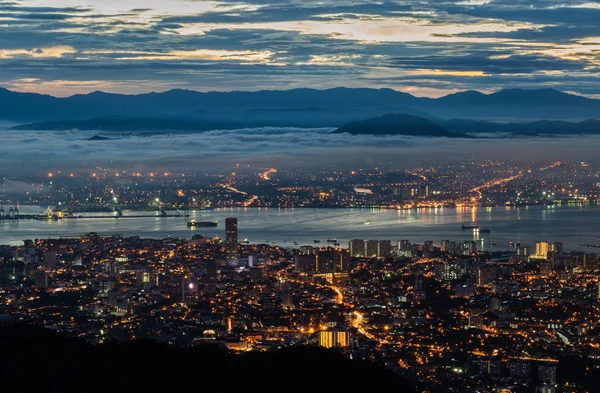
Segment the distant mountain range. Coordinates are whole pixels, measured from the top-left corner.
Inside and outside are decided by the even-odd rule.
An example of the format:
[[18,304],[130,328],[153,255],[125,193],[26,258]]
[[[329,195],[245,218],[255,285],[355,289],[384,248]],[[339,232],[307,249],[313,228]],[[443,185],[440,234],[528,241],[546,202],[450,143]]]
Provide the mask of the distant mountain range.
[[498,123],[486,121],[459,119],[431,121],[427,119],[411,115],[395,114],[389,114],[380,117],[351,122],[331,132],[332,134],[347,133],[354,135],[395,135],[462,138],[473,138],[482,134],[491,134],[491,136],[500,136],[497,134],[510,134],[514,136],[562,135],[600,135],[600,120],[589,119],[581,122],[570,122],[545,120],[522,123]]
[[[214,127],[209,123],[263,125],[306,127],[338,127],[346,123],[391,113],[409,114],[426,118],[430,120],[458,118],[479,119],[502,121],[551,119],[576,120],[600,117],[600,101],[570,94],[551,89],[529,90],[511,89],[489,94],[472,91],[461,92],[436,99],[419,97],[390,89],[365,89],[336,88],[326,90],[302,89],[246,92],[198,92],[186,90],[171,90],[166,92],[134,95],[124,95],[99,92],[62,98],[39,94],[15,92],[0,88],[0,120],[22,123],[57,121],[93,121],[101,128],[105,123],[128,122],[160,118],[170,122],[176,119],[183,122],[180,127],[206,123],[204,129]],[[56,123],[52,127],[65,127]],[[38,124],[41,128],[51,127]]]

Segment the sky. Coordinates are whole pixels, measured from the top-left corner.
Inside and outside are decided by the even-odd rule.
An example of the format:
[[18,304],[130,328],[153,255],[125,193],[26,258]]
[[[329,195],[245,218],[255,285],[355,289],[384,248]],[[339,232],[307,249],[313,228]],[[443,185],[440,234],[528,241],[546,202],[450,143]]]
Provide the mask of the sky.
[[204,91],[348,87],[387,87],[421,96],[437,97],[458,91],[473,89],[488,92],[511,87],[530,88],[551,87],[571,93],[600,97],[600,2],[589,0],[442,0],[438,1],[278,0],[1,0],[0,5],[0,86],[10,89],[64,96],[98,90],[122,93],[138,93],[182,88]]

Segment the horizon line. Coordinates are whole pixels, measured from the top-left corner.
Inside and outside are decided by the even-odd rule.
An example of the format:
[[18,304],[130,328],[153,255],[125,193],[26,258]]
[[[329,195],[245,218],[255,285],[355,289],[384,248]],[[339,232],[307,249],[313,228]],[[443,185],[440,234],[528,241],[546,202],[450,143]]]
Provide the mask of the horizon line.
[[450,93],[438,96],[424,95],[415,95],[413,93],[390,87],[355,87],[339,86],[326,88],[304,87],[283,88],[279,89],[235,90],[197,90],[190,88],[174,88],[162,90],[155,90],[144,92],[125,93],[100,90],[91,90],[86,93],[77,93],[69,95],[57,95],[45,93],[8,88],[0,85],[0,90],[5,90],[13,93],[26,94],[31,94],[56,98],[57,99],[64,99],[79,96],[86,96],[96,94],[101,94],[121,96],[130,96],[130,97],[155,94],[162,94],[175,91],[180,91],[197,93],[202,94],[210,94],[219,93],[223,94],[232,93],[248,93],[271,92],[282,92],[300,90],[327,91],[342,89],[353,90],[390,90],[394,92],[410,95],[416,98],[433,99],[438,99],[464,93],[473,92],[488,96],[504,91],[513,91],[517,90],[526,91],[540,91],[549,90],[558,92],[563,94],[581,97],[593,100],[600,99],[595,95],[587,95],[574,91],[562,90],[552,87],[528,88],[515,87],[507,88],[500,88],[493,90],[487,90],[468,89],[450,92]]

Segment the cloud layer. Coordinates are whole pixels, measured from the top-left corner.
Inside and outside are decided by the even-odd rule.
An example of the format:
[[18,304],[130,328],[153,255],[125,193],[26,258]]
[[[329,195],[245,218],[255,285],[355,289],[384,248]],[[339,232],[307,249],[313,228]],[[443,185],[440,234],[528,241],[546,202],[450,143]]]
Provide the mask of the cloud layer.
[[600,5],[590,0],[484,0],[396,1],[366,2],[359,0],[325,0],[319,1],[291,0],[131,0],[14,0],[0,3],[0,85],[24,91],[38,91],[62,96],[99,89],[125,93],[180,88],[203,90],[254,90],[268,88],[356,86],[389,87],[421,95],[439,95],[464,89],[493,90],[503,87],[533,87],[550,86],[587,95],[600,95],[598,70],[600,63]]
[[546,160],[550,157],[559,160],[591,160],[596,158],[600,142],[600,137],[556,138],[532,138],[525,143],[520,139],[440,139],[397,136],[374,137],[366,135],[328,134],[332,129],[271,128],[224,130],[201,133],[179,133],[175,134],[139,133],[130,134],[106,133],[112,140],[88,140],[98,132],[76,131],[3,131],[3,142],[0,146],[0,171],[10,178],[18,178],[22,175],[45,175],[49,170],[95,172],[97,166],[115,169],[194,172],[198,174],[216,171],[229,171],[237,164],[256,167],[297,168],[312,168],[323,165],[351,168],[372,168],[380,165],[402,167],[420,166],[427,160],[455,161],[469,158],[515,160]]

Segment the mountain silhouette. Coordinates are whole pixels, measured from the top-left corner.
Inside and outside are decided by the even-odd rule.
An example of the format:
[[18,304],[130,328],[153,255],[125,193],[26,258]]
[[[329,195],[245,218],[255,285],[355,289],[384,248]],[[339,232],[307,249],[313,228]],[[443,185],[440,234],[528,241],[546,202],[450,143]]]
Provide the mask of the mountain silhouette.
[[457,118],[500,120],[578,119],[597,118],[600,113],[600,101],[551,89],[528,90],[510,89],[488,94],[472,91],[451,94],[437,99],[419,97],[390,89],[346,88],[341,87],[326,90],[306,89],[217,92],[201,92],[177,89],[164,92],[130,95],[96,92],[61,98],[40,94],[16,92],[0,88],[0,120],[18,122],[33,122],[75,120],[86,120],[98,118],[163,116],[188,117],[207,115],[226,118],[232,114],[257,113],[265,117],[271,114],[288,117],[291,124],[298,121],[310,114],[315,115],[314,126],[340,126],[346,122],[398,112],[402,107],[406,111],[420,111],[424,117]]
[[336,134],[347,133],[354,135],[362,134],[375,135],[395,135],[418,136],[439,137],[458,138],[456,137],[472,138],[465,134],[450,131],[442,127],[427,119],[413,115],[401,114],[388,114],[383,116],[349,123],[332,132]]

